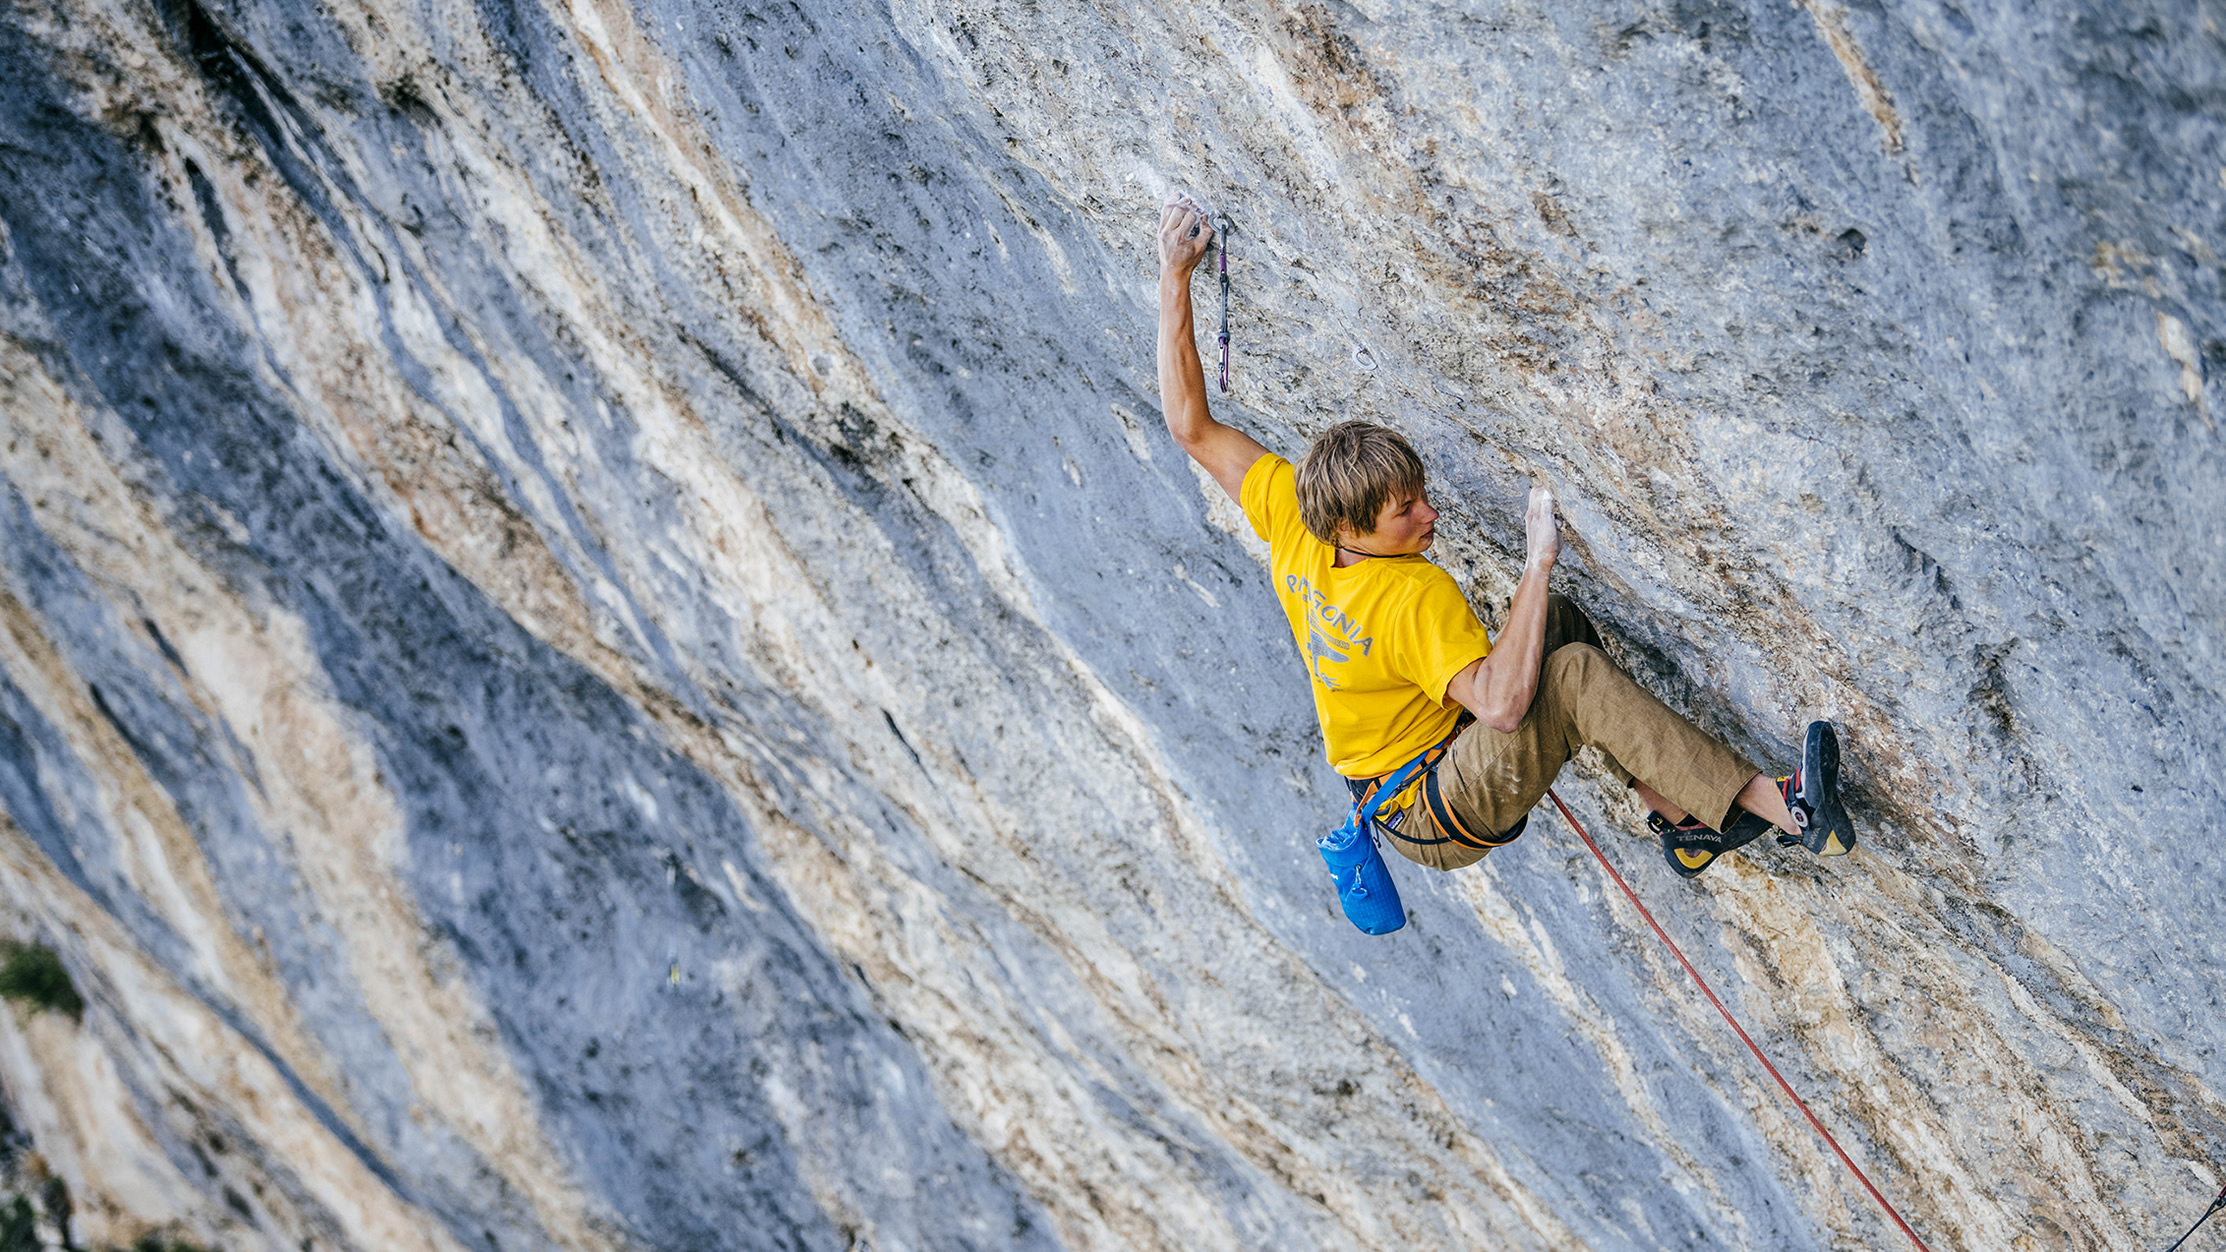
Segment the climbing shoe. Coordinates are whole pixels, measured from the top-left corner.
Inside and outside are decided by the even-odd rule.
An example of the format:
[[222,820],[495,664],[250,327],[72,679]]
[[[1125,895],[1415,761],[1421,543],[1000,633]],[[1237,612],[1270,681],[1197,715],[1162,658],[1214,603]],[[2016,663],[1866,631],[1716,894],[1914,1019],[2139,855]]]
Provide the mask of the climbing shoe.
[[1658,813],[1648,813],[1648,825],[1660,838],[1665,857],[1673,871],[1686,878],[1697,877],[1718,857],[1751,842],[1774,829],[1771,823],[1741,809],[1725,831],[1720,832],[1689,816],[1679,823],[1672,823]]
[[1801,769],[1792,778],[1779,782],[1789,810],[1802,833],[1778,835],[1779,845],[1787,847],[1800,845],[1821,856],[1843,855],[1854,847],[1858,840],[1839,798],[1840,754],[1836,733],[1830,723],[1818,720],[1808,727]]

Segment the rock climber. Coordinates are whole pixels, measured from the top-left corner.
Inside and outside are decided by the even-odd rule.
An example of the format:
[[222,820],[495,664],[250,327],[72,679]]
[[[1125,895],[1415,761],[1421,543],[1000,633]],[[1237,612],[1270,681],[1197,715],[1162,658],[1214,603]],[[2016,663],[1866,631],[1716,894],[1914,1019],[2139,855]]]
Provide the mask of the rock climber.
[[1532,486],[1525,519],[1527,560],[1502,629],[1492,641],[1451,576],[1425,559],[1439,515],[1429,501],[1424,468],[1405,438],[1386,427],[1356,420],[1337,424],[1315,439],[1295,467],[1243,432],[1211,418],[1194,327],[1189,284],[1216,231],[1197,202],[1179,195],[1167,201],[1160,223],[1158,375],[1166,424],[1175,440],[1234,499],[1270,550],[1273,586],[1307,668],[1328,758],[1362,806],[1394,771],[1419,761],[1400,791],[1374,807],[1378,827],[1409,860],[1441,871],[1467,867],[1522,834],[1530,812],[1580,744],[1601,749],[1613,774],[1643,800],[1671,868],[1685,878],[1772,829],[1822,855],[1842,855],[1857,841],[1838,796],[1839,751],[1829,722],[1809,726],[1801,767],[1787,777],[1768,777],[1650,695],[1601,651],[1595,628],[1574,603],[1547,588],[1561,546],[1553,496],[1545,486]]

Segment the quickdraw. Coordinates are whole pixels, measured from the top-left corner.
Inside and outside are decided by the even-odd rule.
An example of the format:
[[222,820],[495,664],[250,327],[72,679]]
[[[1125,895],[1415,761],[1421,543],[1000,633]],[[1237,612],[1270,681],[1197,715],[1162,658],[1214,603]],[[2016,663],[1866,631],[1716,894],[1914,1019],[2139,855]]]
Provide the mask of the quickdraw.
[[1221,355],[1219,371],[1219,390],[1228,393],[1231,337],[1230,328],[1230,280],[1228,268],[1227,236],[1234,225],[1225,211],[1220,215],[1215,239],[1219,252],[1219,283],[1221,303],[1220,327],[1218,341]]

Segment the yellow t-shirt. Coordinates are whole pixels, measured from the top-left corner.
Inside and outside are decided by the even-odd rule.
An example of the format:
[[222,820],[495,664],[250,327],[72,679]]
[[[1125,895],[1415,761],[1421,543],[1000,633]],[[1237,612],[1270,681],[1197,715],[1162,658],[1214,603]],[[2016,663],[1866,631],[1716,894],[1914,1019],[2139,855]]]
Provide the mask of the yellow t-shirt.
[[1450,733],[1462,710],[1444,703],[1446,686],[1462,669],[1490,652],[1489,637],[1452,577],[1419,555],[1368,559],[1338,569],[1335,549],[1311,535],[1300,519],[1292,464],[1269,454],[1250,467],[1242,484],[1242,507],[1254,530],[1270,545],[1273,586],[1309,668],[1311,688],[1331,765],[1346,777],[1376,777],[1398,768]]

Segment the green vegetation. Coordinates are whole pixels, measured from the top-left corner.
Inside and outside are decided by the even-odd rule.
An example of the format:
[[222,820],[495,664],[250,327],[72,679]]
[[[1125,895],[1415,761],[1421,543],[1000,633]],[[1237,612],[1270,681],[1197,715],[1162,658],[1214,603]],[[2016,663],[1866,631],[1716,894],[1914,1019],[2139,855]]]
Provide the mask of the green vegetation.
[[[90,1252],[71,1237],[74,1207],[66,1180],[54,1173],[41,1155],[32,1149],[30,1139],[15,1126],[12,1111],[0,1100],[0,1252],[43,1252],[50,1248]],[[171,1234],[182,1227],[172,1222],[164,1228],[141,1234],[127,1247],[103,1244],[98,1252],[220,1252]],[[24,945],[0,944],[0,982],[7,984],[6,996],[19,996],[11,981]],[[53,984],[42,979],[35,982],[40,990],[35,999],[43,1007],[67,1008],[67,1002],[53,1002]],[[56,972],[60,969],[51,952],[38,947]],[[60,984],[72,1003],[76,998],[64,976]]]
[[[0,996],[27,1004],[36,1009],[58,1010],[76,1018],[81,1015],[84,1003],[57,954],[45,945],[0,941]],[[5,1252],[5,1245],[0,1243],[0,1252]]]
[[17,1195],[0,1207],[0,1252],[40,1252],[40,1246],[35,1227],[35,1215],[28,1197]]

